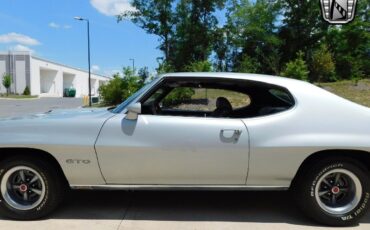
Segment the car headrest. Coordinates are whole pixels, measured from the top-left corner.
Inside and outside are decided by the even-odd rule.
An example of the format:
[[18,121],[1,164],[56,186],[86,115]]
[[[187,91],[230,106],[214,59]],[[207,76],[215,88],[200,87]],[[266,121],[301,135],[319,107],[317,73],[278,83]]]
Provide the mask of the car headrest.
[[216,106],[219,110],[220,108],[232,110],[232,106],[230,102],[224,97],[218,97],[216,101]]

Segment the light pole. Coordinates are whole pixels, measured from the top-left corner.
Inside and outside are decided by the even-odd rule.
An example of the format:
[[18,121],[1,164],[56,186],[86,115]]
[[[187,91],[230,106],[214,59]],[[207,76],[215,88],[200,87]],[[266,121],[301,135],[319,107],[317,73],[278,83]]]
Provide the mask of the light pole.
[[92,105],[91,90],[91,75],[90,58],[90,39],[89,24],[89,20],[85,18],[79,17],[78,16],[73,18],[76,20],[82,21],[86,21],[87,23],[87,30],[88,48],[88,78],[89,96],[89,107],[93,106]]
[[132,70],[134,74],[135,70],[135,58],[134,60],[133,58],[128,60],[132,61],[132,65],[133,69],[134,70]]

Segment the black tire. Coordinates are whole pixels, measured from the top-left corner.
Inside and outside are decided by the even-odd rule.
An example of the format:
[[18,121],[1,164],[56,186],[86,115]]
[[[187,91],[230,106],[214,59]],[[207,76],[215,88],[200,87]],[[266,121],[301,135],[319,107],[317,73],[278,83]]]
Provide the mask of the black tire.
[[[26,156],[19,155],[14,157],[6,159],[0,163],[0,186],[7,183],[10,173],[14,170],[20,167],[26,167],[31,169],[38,173],[41,178],[38,179],[39,182],[32,182],[40,184],[43,180],[44,189],[42,195],[35,194],[27,196],[37,201],[32,204],[32,200],[28,203],[30,203],[29,209],[22,208],[20,209],[14,207],[14,202],[12,206],[9,201],[11,193],[13,197],[23,193],[19,191],[14,192],[15,189],[5,193],[6,199],[4,196],[2,187],[0,187],[0,214],[9,218],[19,220],[33,220],[42,218],[51,213],[58,205],[62,201],[65,191],[65,186],[61,177],[56,169],[47,161]],[[25,193],[31,192],[33,184],[27,184],[27,188]],[[30,171],[20,170],[15,172],[11,175],[24,171],[24,173],[30,173]],[[16,175],[12,177],[18,176]],[[35,205],[35,207],[31,206]],[[29,175],[33,174],[26,174]]]
[[[316,221],[322,224],[332,226],[352,226],[358,224],[362,216],[365,215],[369,207],[370,199],[370,181],[367,169],[360,163],[354,160],[347,158],[328,158],[317,161],[309,166],[306,170],[299,175],[296,181],[294,190],[293,191],[299,205],[303,212]],[[336,181],[340,181],[336,184],[335,179],[334,175],[341,174],[343,171],[342,179]],[[338,188],[341,186],[343,186],[339,191]],[[342,206],[342,210],[337,208]],[[335,201],[331,200],[334,196]],[[351,178],[353,178],[352,185],[351,182]],[[349,187],[350,189],[344,188]],[[340,186],[336,185],[341,184]]]

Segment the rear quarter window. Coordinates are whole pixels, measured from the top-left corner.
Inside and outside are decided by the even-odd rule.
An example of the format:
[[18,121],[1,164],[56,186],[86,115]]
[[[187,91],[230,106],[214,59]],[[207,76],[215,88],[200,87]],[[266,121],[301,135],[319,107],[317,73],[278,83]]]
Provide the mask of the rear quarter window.
[[294,100],[290,93],[281,89],[270,89],[269,92],[271,95],[280,100],[292,106],[293,104],[294,106]]

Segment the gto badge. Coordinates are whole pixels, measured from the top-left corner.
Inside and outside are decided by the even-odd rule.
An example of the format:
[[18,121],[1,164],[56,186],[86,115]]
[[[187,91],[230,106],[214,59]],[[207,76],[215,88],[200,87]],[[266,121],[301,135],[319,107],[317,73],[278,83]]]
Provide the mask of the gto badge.
[[90,160],[74,159],[67,159],[66,162],[68,164],[90,164],[91,162]]
[[324,19],[328,22],[332,24],[344,24],[349,22],[353,20],[354,19],[355,11],[357,0],[320,0],[321,4],[322,15]]

